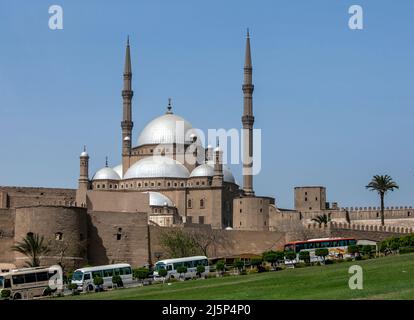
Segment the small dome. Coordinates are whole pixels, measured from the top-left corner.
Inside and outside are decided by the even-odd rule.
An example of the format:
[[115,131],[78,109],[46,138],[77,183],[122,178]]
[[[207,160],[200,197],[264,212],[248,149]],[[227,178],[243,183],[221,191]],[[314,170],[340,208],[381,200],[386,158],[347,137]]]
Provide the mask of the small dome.
[[[138,146],[150,144],[171,144],[176,143],[181,144],[186,143],[191,144],[191,135],[193,134],[198,137],[196,130],[192,128],[192,125],[187,121],[181,117],[177,115],[171,113],[167,113],[154,119],[147,124],[141,132],[138,138]],[[181,133],[179,128],[183,128]],[[198,138],[196,143],[200,143]]]
[[[212,177],[214,174],[214,162],[212,161],[208,161],[208,162],[197,167],[191,172],[190,177]],[[235,183],[235,179],[229,168],[225,165],[223,165],[223,181],[231,183]]]
[[130,139],[129,135],[128,137],[127,135],[124,139],[124,141],[129,141]]
[[189,178],[189,172],[185,166],[179,162],[171,158],[163,156],[152,156],[140,160],[135,163],[129,168],[125,174],[124,179],[141,178],[161,178],[165,177],[172,178]]
[[112,168],[119,176],[122,180],[123,174],[123,168],[122,164],[120,164]]
[[174,203],[167,197],[164,195],[158,192],[142,192],[144,193],[148,193],[149,195],[149,205],[152,206],[162,206],[175,207]]
[[201,165],[200,165],[193,169],[190,175],[190,177],[210,177],[214,175],[214,167],[206,163]]
[[85,151],[83,151],[80,155],[80,157],[88,157],[88,153]]
[[104,167],[96,172],[92,179],[93,180],[119,180],[121,179],[119,175],[111,168],[107,167]]
[[233,228],[229,226],[224,229],[226,230],[233,230]]

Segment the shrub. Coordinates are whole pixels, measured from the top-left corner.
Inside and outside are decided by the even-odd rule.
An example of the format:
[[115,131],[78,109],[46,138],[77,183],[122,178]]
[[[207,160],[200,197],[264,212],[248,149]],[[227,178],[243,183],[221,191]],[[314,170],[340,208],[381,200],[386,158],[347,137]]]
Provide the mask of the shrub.
[[310,262],[310,255],[309,251],[300,251],[299,254],[299,260],[301,260],[305,262],[307,264],[311,263]]
[[356,245],[352,245],[348,246],[348,253],[352,255],[353,257],[354,255],[359,253],[359,247]]
[[133,275],[135,279],[143,280],[147,278],[148,278],[149,274],[149,269],[145,268],[138,268],[133,270]]
[[334,261],[329,259],[325,261],[325,265],[334,264]]
[[4,299],[8,299],[11,295],[11,291],[7,289],[3,289],[2,291],[1,289],[1,298]]
[[414,246],[409,246],[411,247],[402,247],[399,249],[399,253],[402,254],[410,253],[414,253]]
[[112,283],[118,287],[123,287],[123,283],[122,278],[118,275],[114,275],[112,278]]
[[205,266],[201,265],[198,265],[196,269],[197,270],[197,274],[200,278],[201,276],[205,271]]
[[234,268],[236,268],[237,269],[239,273],[243,270],[244,266],[244,262],[239,259],[238,259],[236,260],[235,260],[233,264]]
[[96,288],[95,287],[95,291],[103,291],[103,285],[104,281],[102,277],[98,276],[96,276],[93,280],[93,282]]
[[296,254],[292,251],[286,251],[284,254],[285,258],[288,260],[294,260],[296,258]]
[[165,269],[161,269],[158,271],[158,275],[162,277],[166,277],[168,273],[169,272]]
[[326,256],[330,255],[329,254],[329,250],[326,248],[320,248],[315,250],[315,255],[322,258],[325,261]]
[[252,259],[250,262],[250,265],[256,267],[260,266],[262,264],[263,260],[259,258],[254,258],[256,259]]
[[188,271],[187,267],[183,266],[179,266],[177,269],[177,272],[180,274],[180,278],[183,274],[187,273],[187,269]]
[[71,283],[68,285],[68,289],[72,291],[72,295],[78,295],[79,293],[77,289],[78,289],[78,288],[77,284]]

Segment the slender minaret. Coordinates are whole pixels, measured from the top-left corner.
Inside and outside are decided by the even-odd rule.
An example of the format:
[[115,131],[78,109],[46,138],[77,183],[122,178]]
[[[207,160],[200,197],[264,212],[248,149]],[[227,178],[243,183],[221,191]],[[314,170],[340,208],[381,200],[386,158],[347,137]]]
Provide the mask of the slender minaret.
[[85,145],[83,151],[80,155],[80,173],[78,183],[78,189],[76,193],[76,198],[77,206],[82,206],[82,207],[86,206],[86,195],[87,191],[89,188],[89,156],[86,150],[86,146]]
[[214,150],[214,172],[212,184],[214,186],[222,186],[223,184],[223,154],[222,150],[218,144],[217,145],[217,146]]
[[252,69],[250,45],[250,41],[249,30],[247,29],[244,72],[244,81],[242,87],[244,98],[244,107],[242,119],[243,129],[243,190],[245,195],[250,196],[254,196],[252,171],[253,163],[253,126],[254,122],[253,109],[253,104],[252,100],[254,87],[252,83]]
[[127,171],[130,165],[131,147],[131,138],[133,126],[132,117],[132,99],[133,95],[132,86],[132,73],[130,51],[129,37],[128,35],[125,57],[125,62],[123,78],[123,88],[122,92],[123,104],[123,118],[121,123],[122,133],[122,153],[123,175]]

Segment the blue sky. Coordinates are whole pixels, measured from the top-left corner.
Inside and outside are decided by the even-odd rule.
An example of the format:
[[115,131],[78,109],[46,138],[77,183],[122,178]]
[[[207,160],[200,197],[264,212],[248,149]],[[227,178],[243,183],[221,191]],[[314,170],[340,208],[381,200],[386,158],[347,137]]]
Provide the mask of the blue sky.
[[[175,112],[189,120],[196,128],[239,128],[242,109],[242,93],[241,89],[246,27],[250,27],[255,90],[254,99],[255,127],[262,129],[262,172],[254,180],[256,193],[275,197],[281,207],[293,207],[293,187],[303,185],[323,185],[328,188],[328,201],[338,201],[341,206],[365,206],[378,204],[377,196],[363,188],[374,174],[390,174],[401,186],[387,198],[387,205],[413,205],[414,179],[413,105],[414,43],[414,1],[321,0],[257,1],[91,1],[10,1],[0,0],[0,151],[0,185],[67,187],[76,187],[82,146],[86,143],[90,155],[91,173],[103,166],[108,154],[111,166],[120,162],[120,136],[122,73],[126,34],[131,36],[134,97],[133,101],[134,141],[145,123],[164,112],[168,97],[172,97]],[[348,27],[348,8],[354,3],[364,8],[364,31],[351,31]],[[48,28],[49,6],[54,4],[62,5],[64,29],[53,31]],[[240,167],[231,167],[240,182]]]

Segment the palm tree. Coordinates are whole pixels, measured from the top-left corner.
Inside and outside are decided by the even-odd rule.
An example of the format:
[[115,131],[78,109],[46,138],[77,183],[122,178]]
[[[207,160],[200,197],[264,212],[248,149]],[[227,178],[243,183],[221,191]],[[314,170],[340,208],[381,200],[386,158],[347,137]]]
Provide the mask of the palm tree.
[[392,179],[389,175],[376,175],[372,178],[371,182],[365,187],[371,191],[378,191],[376,192],[380,195],[381,205],[381,223],[383,227],[385,223],[384,218],[384,200],[385,194],[389,191],[394,191],[394,189],[399,189],[399,187]]
[[40,258],[39,260],[40,255],[47,253],[49,251],[48,247],[44,243],[44,237],[37,234],[28,233],[26,237],[24,238],[22,242],[17,243],[16,245],[12,246],[12,250],[20,253],[26,256],[31,260],[25,263],[29,267],[38,267],[40,264]]
[[315,218],[312,218],[311,221],[313,221],[319,224],[320,227],[323,224],[327,225],[330,221],[331,219],[329,214],[329,216],[325,214],[321,215],[320,215]]

